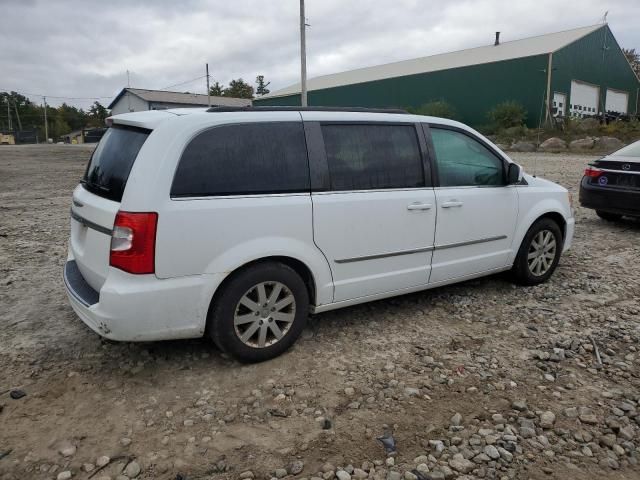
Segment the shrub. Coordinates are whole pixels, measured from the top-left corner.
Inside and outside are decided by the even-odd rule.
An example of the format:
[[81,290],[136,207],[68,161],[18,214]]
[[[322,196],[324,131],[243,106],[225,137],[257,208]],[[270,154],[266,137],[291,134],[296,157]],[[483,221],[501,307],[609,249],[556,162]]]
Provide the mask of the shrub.
[[494,126],[496,130],[503,130],[508,128],[522,126],[526,120],[527,114],[523,106],[517,102],[513,101],[507,101],[497,105],[487,113],[489,119]]
[[410,109],[411,113],[422,115],[431,116],[450,119],[457,119],[457,113],[455,109],[452,105],[442,99],[437,101],[432,101],[422,105],[415,109]]

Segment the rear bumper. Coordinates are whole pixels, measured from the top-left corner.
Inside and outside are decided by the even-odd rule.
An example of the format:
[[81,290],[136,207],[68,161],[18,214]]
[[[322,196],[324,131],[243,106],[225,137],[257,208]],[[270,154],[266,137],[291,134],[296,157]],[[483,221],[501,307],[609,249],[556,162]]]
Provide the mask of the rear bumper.
[[585,177],[581,183],[579,197],[580,203],[583,207],[621,215],[636,216],[640,216],[640,191],[637,190],[595,186],[588,183]]
[[165,279],[159,279],[153,275],[131,275],[111,267],[107,279],[99,292],[92,289],[79,272],[74,259],[70,258],[64,266],[64,283],[71,306],[81,320],[96,333],[108,339],[119,341],[149,341],[201,337],[204,333],[208,309],[213,293],[224,277],[220,275],[203,275]]

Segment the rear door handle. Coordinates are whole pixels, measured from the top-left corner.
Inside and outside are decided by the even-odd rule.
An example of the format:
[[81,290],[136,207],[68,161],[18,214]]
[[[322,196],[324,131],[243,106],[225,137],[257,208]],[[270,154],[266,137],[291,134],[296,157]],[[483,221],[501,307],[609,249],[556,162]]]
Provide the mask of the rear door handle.
[[450,208],[459,207],[463,206],[463,202],[457,201],[453,200],[455,201],[448,201],[441,204],[442,208]]
[[415,202],[407,206],[407,210],[428,210],[432,208],[432,204]]

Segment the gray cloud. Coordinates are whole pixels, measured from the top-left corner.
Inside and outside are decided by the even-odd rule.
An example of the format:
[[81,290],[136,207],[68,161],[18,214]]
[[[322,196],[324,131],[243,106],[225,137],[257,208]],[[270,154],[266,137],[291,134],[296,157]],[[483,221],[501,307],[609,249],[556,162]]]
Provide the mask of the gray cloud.
[[[160,88],[203,75],[205,62],[209,62],[213,78],[222,83],[240,77],[252,82],[257,74],[264,74],[274,90],[295,82],[299,73],[298,4],[297,0],[275,1],[156,0],[152,1],[112,0],[108,2],[73,0],[0,0],[0,89],[69,97],[113,97],[126,83],[126,70],[131,71],[131,85],[140,88]],[[493,42],[493,31],[501,30],[503,41],[597,23],[607,9],[611,28],[622,46],[640,49],[640,36],[637,32],[640,4],[637,0],[575,0],[568,2],[549,0],[506,2],[498,0],[459,0],[439,1],[307,0],[308,34],[308,73],[312,76],[487,44]],[[204,79],[174,89],[204,92]],[[87,107],[93,101],[67,99],[67,103]],[[49,102],[54,105],[66,100],[50,98]]]

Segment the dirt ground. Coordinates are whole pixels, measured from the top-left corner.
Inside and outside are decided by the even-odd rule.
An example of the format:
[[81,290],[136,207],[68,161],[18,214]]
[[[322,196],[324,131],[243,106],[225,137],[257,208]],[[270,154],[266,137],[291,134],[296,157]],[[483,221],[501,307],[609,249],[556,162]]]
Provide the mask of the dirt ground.
[[[63,288],[62,269],[66,256],[71,192],[81,176],[91,151],[87,146],[0,146],[0,479],[130,478],[171,479],[304,477],[406,480],[429,478],[538,478],[640,479],[637,445],[640,439],[640,378],[638,344],[640,336],[640,222],[607,223],[577,204],[577,189],[584,167],[593,157],[564,154],[512,154],[531,173],[537,156],[537,173],[572,190],[577,210],[575,243],[548,284],[530,288],[515,287],[505,274],[314,316],[293,350],[270,362],[245,366],[223,356],[206,340],[130,344],[105,342],[85,326],[70,308]],[[397,442],[397,455],[389,458],[376,438],[387,430]],[[21,388],[27,396],[13,400],[8,392]],[[597,368],[591,337],[604,365]]]

